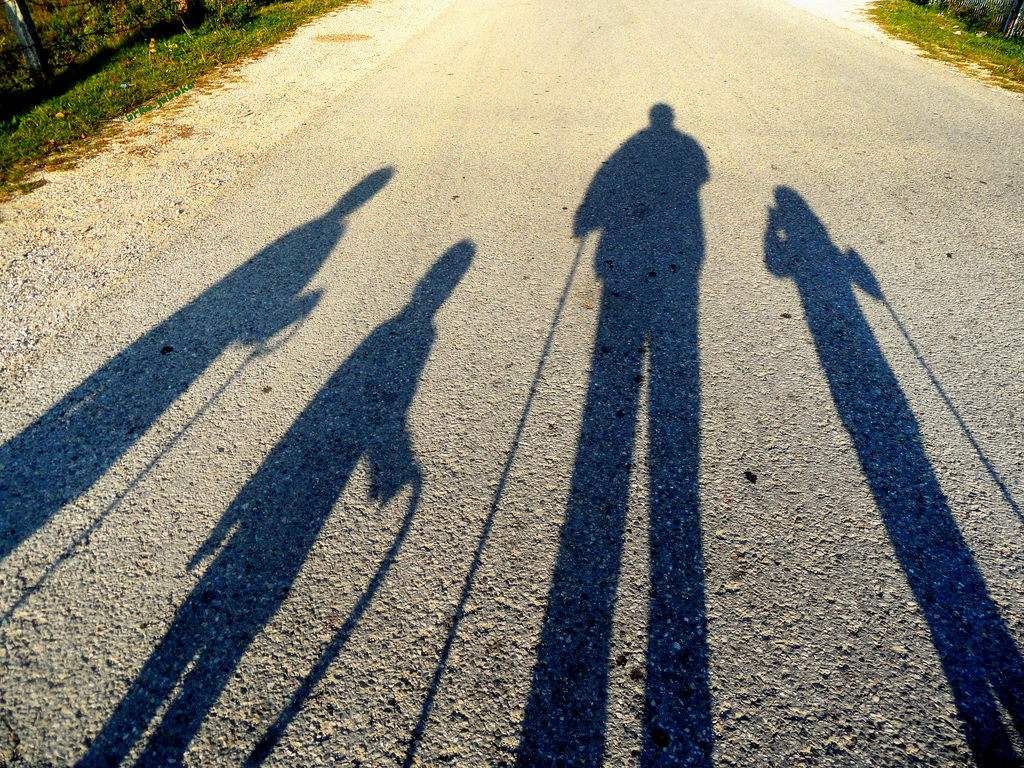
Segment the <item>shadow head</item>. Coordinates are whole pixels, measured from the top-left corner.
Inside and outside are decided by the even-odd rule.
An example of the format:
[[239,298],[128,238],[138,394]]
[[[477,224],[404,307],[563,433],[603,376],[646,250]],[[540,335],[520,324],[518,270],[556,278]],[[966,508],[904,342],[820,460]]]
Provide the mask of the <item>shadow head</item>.
[[378,193],[390,180],[395,172],[393,167],[387,166],[371,173],[365,177],[342,196],[329,213],[327,218],[340,220],[362,206]]
[[832,296],[846,285],[856,285],[873,298],[884,301],[884,295],[872,270],[853,248],[843,251],[834,243],[828,230],[801,195],[790,187],[780,186],[774,190],[774,206],[769,216],[769,226],[766,235],[766,263],[772,273],[781,276],[788,275],[808,281],[823,290],[826,286]]
[[808,255],[819,255],[830,246],[834,249],[828,233],[808,204],[798,192],[787,186],[778,186],[774,191],[774,203],[775,237],[781,242],[788,242],[791,248],[795,248],[798,242],[801,251]]
[[413,302],[422,310],[432,314],[447,300],[470,266],[475,255],[475,246],[470,240],[463,240],[450,248],[435,262],[418,284],[413,295]]
[[658,130],[672,130],[674,122],[674,111],[669,105],[662,103],[658,103],[651,107],[649,114],[651,128]]
[[800,194],[791,188],[786,186],[777,186],[774,192],[774,195],[776,208],[783,212],[792,213],[805,211],[812,216],[809,207]]

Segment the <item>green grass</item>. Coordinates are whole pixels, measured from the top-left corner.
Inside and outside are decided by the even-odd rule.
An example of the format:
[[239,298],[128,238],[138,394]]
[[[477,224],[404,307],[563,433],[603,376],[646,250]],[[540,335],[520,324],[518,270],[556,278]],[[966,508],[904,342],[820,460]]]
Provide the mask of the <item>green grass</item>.
[[984,29],[969,19],[959,17],[950,11],[941,11],[932,6],[921,6],[907,0],[883,0],[868,9],[868,16],[888,33],[918,46],[930,57],[953,64],[990,83],[1014,91],[1024,93],[1024,40],[1017,38],[1007,40],[996,34],[977,35]]
[[227,22],[211,14],[200,26],[187,31],[181,23],[162,23],[98,50],[83,63],[73,64],[60,71],[45,93],[19,85],[0,92],[0,198],[14,191],[26,191],[36,185],[25,181],[31,172],[42,167],[68,167],[76,157],[98,143],[96,138],[111,121],[181,86],[191,84],[216,67],[237,61],[281,40],[308,19],[352,0],[288,0],[261,7],[246,6],[246,14],[237,14]]

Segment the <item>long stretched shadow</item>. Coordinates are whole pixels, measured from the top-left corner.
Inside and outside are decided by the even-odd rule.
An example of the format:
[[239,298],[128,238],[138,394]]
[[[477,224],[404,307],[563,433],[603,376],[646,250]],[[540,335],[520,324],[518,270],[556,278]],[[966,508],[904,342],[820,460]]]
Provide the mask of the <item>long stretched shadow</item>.
[[575,217],[574,234],[578,237],[601,230],[595,265],[603,290],[587,395],[570,494],[517,757],[521,766],[595,766],[603,764],[612,624],[643,378],[649,374],[650,588],[642,764],[646,766],[710,766],[712,740],[707,661],[701,536],[697,474],[699,454],[698,280],[703,259],[704,241],[698,191],[709,177],[705,155],[698,143],[674,128],[672,108],[660,103],[650,110],[650,125],[626,141],[598,171]]
[[824,226],[797,192],[782,186],[775,191],[775,206],[770,210],[765,240],[765,263],[773,274],[791,278],[796,283],[816,348],[842,422],[850,436],[906,578],[927,621],[977,765],[986,768],[1021,765],[1021,755],[1015,754],[1012,741],[1024,735],[1024,662],[961,535],[923,447],[917,421],[852,292],[855,285],[880,302],[885,300],[872,272],[853,249],[843,253],[832,242]]
[[278,239],[130,345],[64,397],[53,408],[0,448],[0,560],[6,556],[65,505],[90,488],[231,343],[264,344],[283,329],[302,320],[316,305],[320,294],[304,291],[344,232],[345,218],[381,190],[393,174],[392,168],[382,168],[365,177],[342,197],[327,213]]
[[365,456],[369,464],[372,496],[385,502],[409,484],[413,490],[409,516],[415,509],[421,479],[406,429],[405,418],[434,339],[433,317],[463,276],[473,257],[474,247],[464,240],[445,253],[420,281],[410,302],[399,314],[373,331],[340,367],[299,417],[230,506],[195,558],[194,564],[217,551],[205,574],[179,610],[173,622],[101,733],[78,765],[83,768],[118,765],[166,706],[136,766],[180,765],[184,753],[251,642],[279,608],[359,459]]

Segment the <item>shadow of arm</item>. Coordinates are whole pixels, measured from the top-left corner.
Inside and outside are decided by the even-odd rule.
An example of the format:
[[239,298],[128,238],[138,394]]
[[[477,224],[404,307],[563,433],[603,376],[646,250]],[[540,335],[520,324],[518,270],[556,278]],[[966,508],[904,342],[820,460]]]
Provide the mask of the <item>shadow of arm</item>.
[[876,278],[871,270],[856,251],[850,247],[845,254],[847,265],[847,270],[850,283],[859,287],[874,299],[881,301],[884,297]]

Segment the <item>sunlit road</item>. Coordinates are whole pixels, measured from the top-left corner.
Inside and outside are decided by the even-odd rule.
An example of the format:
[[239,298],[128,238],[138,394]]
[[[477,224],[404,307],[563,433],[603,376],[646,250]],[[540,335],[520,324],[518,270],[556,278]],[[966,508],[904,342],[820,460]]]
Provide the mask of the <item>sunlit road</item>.
[[456,1],[421,34],[270,154],[116,303],[108,302],[15,393],[0,423],[0,754],[32,766],[403,766],[1021,765],[1024,747],[1024,103],[774,0]]

